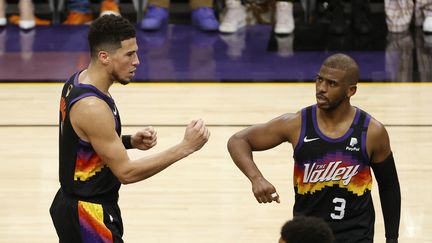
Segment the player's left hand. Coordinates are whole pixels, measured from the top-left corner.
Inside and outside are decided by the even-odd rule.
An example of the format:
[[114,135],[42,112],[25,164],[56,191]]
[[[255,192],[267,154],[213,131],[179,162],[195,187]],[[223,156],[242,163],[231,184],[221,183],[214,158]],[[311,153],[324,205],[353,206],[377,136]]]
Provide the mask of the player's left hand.
[[157,144],[157,134],[153,127],[149,126],[139,131],[131,137],[131,143],[133,147],[142,150],[147,150],[153,147]]

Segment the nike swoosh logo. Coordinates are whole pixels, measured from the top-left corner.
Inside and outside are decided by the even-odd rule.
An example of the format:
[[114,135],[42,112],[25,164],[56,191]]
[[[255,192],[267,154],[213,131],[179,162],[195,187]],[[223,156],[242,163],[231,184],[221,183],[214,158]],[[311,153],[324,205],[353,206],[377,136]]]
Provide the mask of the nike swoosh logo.
[[305,142],[305,143],[314,141],[320,139],[318,138],[314,138],[308,139],[307,136],[305,136],[303,141]]
[[117,115],[117,110],[115,106],[113,112],[116,117]]

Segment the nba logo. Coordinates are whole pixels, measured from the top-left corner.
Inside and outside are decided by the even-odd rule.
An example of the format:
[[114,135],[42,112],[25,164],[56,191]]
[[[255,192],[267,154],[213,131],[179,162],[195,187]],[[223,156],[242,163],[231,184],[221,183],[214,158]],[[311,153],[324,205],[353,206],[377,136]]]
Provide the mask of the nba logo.
[[357,138],[352,137],[350,141],[350,146],[353,147],[358,143]]

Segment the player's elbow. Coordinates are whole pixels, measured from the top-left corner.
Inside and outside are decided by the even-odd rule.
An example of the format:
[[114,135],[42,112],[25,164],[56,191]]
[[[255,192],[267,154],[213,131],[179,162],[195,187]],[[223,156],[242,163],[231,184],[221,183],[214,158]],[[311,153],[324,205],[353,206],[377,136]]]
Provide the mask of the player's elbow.
[[116,174],[116,178],[117,177],[121,184],[125,185],[133,183],[137,181],[135,178],[135,177],[132,170],[124,170]]
[[139,169],[135,167],[135,168],[127,170],[122,173],[118,174],[117,177],[122,184],[125,185],[135,183],[146,179],[152,176],[157,173],[155,170],[151,170],[147,168],[145,169]]
[[133,183],[133,181],[128,179],[129,178],[122,177],[120,177],[118,178],[121,184],[125,185]]
[[117,177],[121,184],[125,185],[133,183],[132,179],[131,181],[131,178],[128,177],[123,175],[118,175]]
[[235,134],[233,135],[229,138],[229,139],[227,143],[227,147],[229,151],[236,147],[236,145],[241,138],[239,138],[241,137],[237,135],[239,134]]
[[237,147],[241,144],[247,143],[248,145],[249,143],[247,137],[244,133],[240,132],[236,133],[230,137],[227,143],[228,150],[233,149]]

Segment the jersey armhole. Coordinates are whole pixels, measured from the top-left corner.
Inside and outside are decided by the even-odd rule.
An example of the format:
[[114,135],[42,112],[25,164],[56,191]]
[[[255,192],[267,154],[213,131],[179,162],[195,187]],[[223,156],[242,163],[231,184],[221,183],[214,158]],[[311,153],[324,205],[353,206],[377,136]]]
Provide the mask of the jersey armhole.
[[294,149],[294,156],[295,156],[301,147],[303,143],[303,139],[301,139],[305,136],[306,130],[306,119],[307,114],[306,113],[307,109],[305,108],[304,107],[301,111],[301,131],[299,136],[298,141],[295,148]]
[[101,99],[97,94],[93,93],[86,93],[84,94],[83,94],[75,98],[71,101],[70,102],[68,105],[68,111],[70,111],[70,110],[75,103],[82,99],[87,97],[94,96],[100,99]]
[[[70,111],[73,105],[80,100],[84,98],[92,96],[96,97],[100,99],[100,98],[97,94],[93,93],[85,93],[73,99],[68,105],[67,111],[68,109],[67,116],[71,116],[70,115]],[[87,141],[83,140],[78,134],[73,126],[71,120],[70,122],[70,117],[69,117],[70,127],[78,138],[80,144],[89,147],[91,147],[91,144]]]
[[371,118],[371,116],[370,115],[366,113],[366,115],[363,126],[362,135],[361,133],[363,143],[362,144],[361,149],[364,159],[370,163],[370,156],[367,151],[367,133]]

